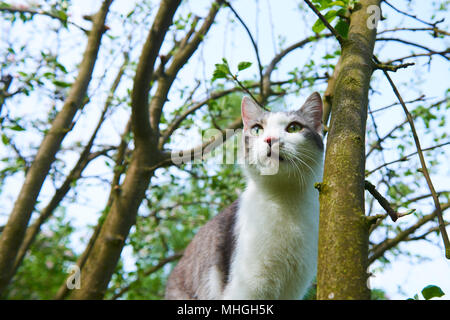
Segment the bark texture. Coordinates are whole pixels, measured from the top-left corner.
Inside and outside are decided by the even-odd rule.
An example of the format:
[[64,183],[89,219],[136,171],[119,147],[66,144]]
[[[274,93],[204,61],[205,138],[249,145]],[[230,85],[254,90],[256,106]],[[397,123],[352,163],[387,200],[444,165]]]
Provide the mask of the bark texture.
[[365,147],[365,135],[369,84],[373,69],[372,57],[376,34],[376,28],[370,29],[367,22],[370,17],[367,8],[372,5],[379,6],[379,0],[363,0],[358,2],[352,12],[348,39],[342,42],[342,55],[334,90],[330,125],[326,152],[323,182],[320,186],[320,202],[319,253],[317,283],[318,281],[317,295],[318,299],[370,299],[370,291],[367,286],[368,248],[369,227],[365,216],[364,195]]
[[158,162],[159,154],[155,149],[156,144],[151,140],[152,132],[149,121],[148,100],[155,62],[167,31],[172,22],[173,17],[181,0],[167,0],[162,1],[146,41],[137,67],[132,95],[132,128],[135,139],[135,149],[126,176],[122,185],[116,189],[111,208],[92,247],[81,274],[81,288],[71,293],[69,299],[102,299],[106,291],[108,284],[116,266],[130,229],[135,222],[138,209],[150,181],[153,171],[146,169],[153,164]]
[[[173,17],[181,1],[177,0],[162,1],[145,44],[137,67],[132,96],[132,128],[134,136],[135,148],[124,181],[114,195],[111,208],[91,249],[81,273],[81,289],[72,292],[69,298],[74,299],[102,299],[113,274],[131,227],[135,224],[138,209],[144,197],[154,171],[161,163],[164,156],[158,147],[159,137],[159,123],[162,110],[173,82],[179,71],[190,58],[210,28],[219,9],[222,1],[213,2],[210,11],[198,31],[193,34],[191,39],[186,39],[173,56],[169,57],[170,65],[164,70],[166,61],[160,64],[161,73],[155,74],[155,62],[167,31],[172,22]],[[156,91],[149,104],[149,92],[152,79],[156,79],[157,85]]]
[[97,14],[95,15],[92,29],[89,33],[87,45],[79,69],[78,75],[61,110],[54,119],[50,130],[43,140],[32,164],[26,175],[24,183],[21,189],[0,239],[0,297],[13,276],[15,261],[20,247],[23,241],[28,224],[41,188],[64,138],[71,128],[74,116],[81,107],[85,98],[99,50],[102,36],[105,30],[104,26],[107,14],[113,0],[105,0]]

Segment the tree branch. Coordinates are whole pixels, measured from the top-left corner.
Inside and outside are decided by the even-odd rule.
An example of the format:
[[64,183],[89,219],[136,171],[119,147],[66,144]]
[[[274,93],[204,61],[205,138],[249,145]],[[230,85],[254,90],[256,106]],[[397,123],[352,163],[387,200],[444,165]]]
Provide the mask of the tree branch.
[[[393,128],[385,135],[379,139],[376,143],[376,144],[372,145],[370,149],[366,154],[366,158],[368,158],[371,153],[375,150],[380,148],[380,144],[392,135],[394,132],[408,123],[408,119],[405,119],[403,122],[397,125]],[[429,110],[436,107],[449,100],[450,99],[446,98],[444,99],[439,101],[435,103],[428,107]],[[371,112],[373,113],[378,111],[382,109],[378,109],[373,111]],[[413,119],[414,119],[419,115],[413,115]],[[411,101],[410,102],[414,102],[414,101],[415,100]],[[409,103],[409,102],[405,102],[405,103]]]
[[[398,101],[387,106],[381,107],[377,109],[369,111],[369,113],[373,114],[378,112],[381,111],[388,109],[395,106],[399,105]],[[420,101],[424,101],[428,99],[426,99],[424,93],[417,98],[412,100],[406,101],[404,102],[407,104],[416,102]]]
[[407,59],[421,57],[429,57],[430,61],[433,55],[439,55],[444,56],[449,53],[450,53],[450,49],[445,49],[447,50],[439,51],[431,51],[428,53],[421,53],[413,54],[399,58],[393,59],[387,62],[387,64],[391,64],[397,62],[402,62]]
[[341,46],[345,43],[344,42],[345,39],[333,28],[327,20],[313,4],[308,0],[304,0],[305,3],[309,6],[322,22],[326,27],[335,37],[338,41]]
[[334,68],[333,73],[328,80],[328,84],[323,96],[323,114],[322,121],[324,128],[324,137],[330,129],[328,125],[329,120],[332,109],[333,99],[335,91],[336,81],[338,77],[341,70],[341,64],[342,58],[340,57]]
[[378,69],[388,71],[395,72],[400,69],[415,65],[415,63],[408,63],[396,65],[388,64],[384,64],[380,63],[382,64],[377,64],[375,65],[375,69]]
[[159,148],[162,149],[165,143],[166,143],[173,133],[188,116],[192,114],[199,109],[213,100],[218,99],[231,93],[238,91],[240,89],[237,87],[229,89],[212,93],[209,97],[199,102],[194,104],[189,108],[187,109],[173,120],[162,134],[159,141]]
[[[159,261],[155,266],[153,266],[147,270],[142,274],[145,278],[146,277],[162,268],[167,264],[171,262],[175,261],[179,259],[183,256],[183,252],[179,252],[172,255]],[[140,279],[136,279],[136,280],[129,284],[123,287],[116,293],[111,297],[111,300],[116,300],[119,298],[133,287],[139,280]]]
[[387,1],[385,0],[382,1],[385,3],[394,10],[399,13],[406,16],[411,18],[422,23],[430,26],[434,28],[436,28],[436,25],[444,21],[444,19],[442,19],[433,23],[428,22],[421,19],[414,15],[412,15],[395,7]]
[[64,25],[67,23],[70,24],[87,33],[89,31],[71,21],[56,14],[54,14],[50,12],[42,10],[38,10],[31,8],[22,8],[15,6],[7,6],[1,5],[0,7],[0,11],[7,12],[14,14],[14,13],[29,14],[33,16],[36,15],[41,15],[46,16],[59,21]]
[[[227,139],[231,138],[235,134],[234,130],[242,127],[242,121],[241,117],[239,117],[231,123],[228,127],[215,136],[203,142],[195,147],[186,150],[174,151],[170,151],[163,153],[161,161],[155,165],[146,169],[152,171],[158,168],[165,167],[169,165],[180,165],[172,161],[173,154],[177,154],[177,160],[180,160],[184,163],[197,159],[204,157],[208,152],[210,152],[224,143]],[[233,135],[224,134],[228,131],[233,131]]]
[[[376,189],[375,186],[368,181],[366,179],[364,188],[376,199],[386,212],[391,218],[394,223],[399,217],[400,217],[404,215],[399,213],[392,208],[388,200],[381,195]],[[408,214],[412,213],[413,212],[408,212]],[[369,217],[367,218],[371,218],[373,217]]]
[[140,57],[134,80],[132,96],[132,112],[131,116],[135,147],[132,153],[131,159],[121,186],[115,189],[113,200],[87,258],[81,274],[82,287],[78,290],[72,291],[69,299],[99,299],[104,297],[109,282],[114,272],[131,228],[135,224],[138,210],[154,172],[145,169],[159,161],[161,155],[157,148],[158,137],[151,127],[149,119],[148,100],[155,60],[160,50],[165,35],[172,22],[175,13],[180,4],[180,0],[165,0],[160,2],[158,10]]
[[297,42],[289,46],[274,56],[269,64],[266,68],[263,75],[263,87],[262,94],[264,98],[263,100],[267,99],[270,93],[270,78],[277,64],[287,55],[296,49],[301,48],[308,44],[318,40],[322,38],[327,38],[333,36],[332,34],[327,34],[323,35],[318,35],[312,36]]
[[106,152],[102,151],[93,153],[91,151],[98,133],[106,118],[106,115],[111,106],[113,97],[125,71],[125,68],[128,64],[129,60],[127,54],[125,54],[125,59],[116,76],[111,87],[102,112],[97,124],[88,142],[81,153],[77,162],[68,175],[63,183],[55,192],[52,198],[47,205],[42,211],[37,220],[27,229],[24,240],[17,255],[14,266],[14,274],[20,265],[26,253],[34,241],[42,226],[50,217],[70,190],[73,183],[79,179],[82,173],[91,161],[104,154]]
[[[410,157],[419,153],[418,151],[417,151],[404,156],[397,159],[383,164],[371,170],[366,173],[366,176],[368,176],[384,167],[388,166],[395,163],[400,162],[407,161]],[[446,142],[440,144],[423,149],[421,150],[423,151],[427,151],[442,147],[450,144],[450,142]]]
[[[431,214],[424,216],[412,226],[404,230],[397,234],[394,238],[386,239],[380,243],[372,247],[371,251],[370,249],[371,254],[369,257],[369,264],[371,264],[385,254],[385,252],[393,248],[417,230],[428,222],[434,220],[438,214],[438,209],[435,209]],[[441,206],[441,211],[444,211],[450,208],[450,203],[446,203]]]
[[364,152],[366,129],[368,97],[372,72],[371,63],[376,35],[376,28],[370,28],[367,23],[370,16],[368,7],[380,5],[378,0],[359,0],[357,9],[351,12],[348,40],[342,41],[341,65],[337,76],[334,94],[330,128],[328,133],[323,178],[319,195],[320,209],[317,280],[317,299],[370,299],[370,292],[367,287],[367,262],[369,227],[365,220],[364,180],[365,158]]
[[257,45],[249,29],[245,23],[239,15],[234,9],[228,1],[224,1],[224,2],[230,9],[244,28],[248,35],[251,41],[256,57],[257,60],[260,79],[260,89],[261,101],[256,100],[253,98],[256,102],[262,105],[264,105],[264,98],[263,94],[264,90],[263,83],[263,67],[260,59],[259,50]]
[[[419,201],[427,198],[432,197],[432,194],[430,193],[428,194],[417,196],[413,198],[405,200],[401,205],[403,205]],[[450,191],[447,191],[443,190],[445,191],[440,191],[436,192],[438,196],[444,195],[449,195],[450,193]]]
[[[2,109],[6,98],[8,98],[12,96],[14,94],[10,94],[8,91],[9,88],[12,82],[13,78],[12,76],[8,74],[9,75],[5,75],[0,78],[0,114],[1,116]],[[1,125],[1,121],[0,123]]]
[[164,39],[169,27],[172,23],[173,17],[178,7],[181,0],[171,0],[169,1],[162,1],[151,28],[141,53],[133,83],[133,87],[131,96],[132,114],[132,128],[136,142],[136,146],[150,147],[153,144],[149,140],[151,137],[152,129],[150,125],[148,103],[152,77],[154,72],[155,62]]
[[191,40],[182,47],[180,47],[174,56],[170,65],[164,72],[162,76],[158,78],[158,86],[156,91],[152,98],[150,105],[150,122],[152,130],[159,135],[159,125],[163,107],[167,99],[168,94],[177,74],[187,62],[203,40],[213,23],[222,3],[222,0],[217,0],[212,5],[202,25],[197,32],[196,31]]
[[92,29],[89,34],[88,41],[79,69],[77,77],[75,81],[72,85],[68,96],[62,108],[53,121],[51,128],[44,138],[39,148],[32,165],[28,171],[23,185],[9,217],[8,222],[0,238],[0,296],[2,295],[11,278],[15,260],[19,249],[23,241],[28,224],[41,188],[64,138],[71,128],[73,118],[83,103],[91,79],[101,42],[102,36],[105,30],[104,25],[112,0],[104,0],[99,11],[95,16]]
[[[450,259],[450,242],[446,231],[445,224],[440,206],[440,203],[432,182],[426,165],[425,159],[423,154],[418,136],[416,131],[413,118],[409,112],[406,105],[403,100],[397,88],[386,70],[383,71],[394,92],[402,106],[408,120],[417,150],[422,168],[422,172],[424,176],[431,193],[433,194],[433,199],[437,212],[439,223],[441,233],[445,248],[445,255],[447,259]],[[376,63],[381,63],[374,55],[374,59]]]
[[384,33],[402,31],[409,31],[413,32],[422,31],[432,31],[435,37],[437,34],[441,34],[449,37],[450,33],[444,30],[439,29],[435,27],[425,28],[416,28],[398,27],[400,28],[396,28],[383,30],[377,33],[377,35],[383,34]]
[[[422,49],[428,52],[427,56],[428,55],[435,54],[442,56],[445,60],[450,60],[450,57],[446,55],[449,51],[450,50],[441,51],[437,51],[429,48],[420,44],[409,41],[403,39],[393,38],[377,38],[376,41],[387,41],[398,42],[404,44]],[[402,58],[405,59],[407,58]]]

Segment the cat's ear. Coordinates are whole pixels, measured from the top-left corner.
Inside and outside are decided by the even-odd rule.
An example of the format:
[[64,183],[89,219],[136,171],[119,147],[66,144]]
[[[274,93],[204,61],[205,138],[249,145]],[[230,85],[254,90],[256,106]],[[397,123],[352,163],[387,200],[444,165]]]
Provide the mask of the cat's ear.
[[263,109],[255,102],[250,98],[246,96],[244,96],[242,100],[241,107],[241,113],[244,126],[245,127],[246,127],[248,122],[252,120],[255,120],[261,118],[261,115],[265,113],[265,110]]
[[318,92],[315,92],[309,96],[302,107],[300,109],[301,114],[305,117],[308,122],[312,123],[314,128],[317,132],[321,133],[322,125],[322,121],[323,107],[322,100]]

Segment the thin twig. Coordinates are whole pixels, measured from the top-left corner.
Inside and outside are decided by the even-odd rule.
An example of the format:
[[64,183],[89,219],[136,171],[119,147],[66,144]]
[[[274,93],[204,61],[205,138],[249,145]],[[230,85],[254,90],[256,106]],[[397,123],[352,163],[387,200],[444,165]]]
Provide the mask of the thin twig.
[[[367,172],[366,175],[367,176],[368,176],[384,167],[388,166],[395,163],[400,162],[407,161],[410,157],[419,153],[420,152],[416,151],[405,156],[403,156],[395,160],[388,162],[384,163],[381,165],[372,170]],[[420,150],[423,151],[427,151],[442,147],[448,145],[450,145],[450,142],[445,142],[440,144],[423,149]]]
[[436,28],[436,25],[444,21],[444,19],[442,19],[433,23],[428,22],[421,19],[414,15],[412,15],[399,9],[395,7],[387,1],[385,0],[383,2],[385,3],[394,10],[399,13],[416,20],[431,27]]
[[[393,133],[404,126],[408,121],[406,118],[403,122],[397,125],[393,128],[384,136],[376,143],[372,145],[366,156],[367,159],[371,153],[375,150],[380,148],[379,143],[384,141],[390,137],[391,137]],[[428,110],[431,110],[433,108],[437,107],[443,103],[449,101],[449,100],[450,99],[446,98],[444,99],[439,101],[435,103],[428,107]],[[414,116],[413,114],[413,119],[414,119],[418,116],[416,113]],[[411,101],[409,102],[404,102],[407,103],[413,102],[415,101]],[[378,111],[379,110],[375,110],[371,113]]]
[[287,55],[296,49],[304,47],[307,44],[312,43],[318,40],[324,38],[328,38],[334,35],[330,34],[317,35],[308,37],[289,46],[282,50],[277,54],[273,58],[264,71],[263,80],[263,96],[262,100],[265,101],[271,92],[270,85],[270,80],[272,72],[274,71],[278,63]]
[[[254,48],[255,53],[258,65],[260,78],[260,88],[261,98],[263,94],[263,69],[262,64],[260,58],[258,47],[250,31],[245,23],[231,5],[228,1],[224,1],[224,2],[230,9],[242,25],[246,31],[251,41]],[[253,95],[252,97],[257,103],[258,101],[253,98]]]
[[402,57],[391,60],[386,63],[391,64],[397,62],[402,62],[407,59],[413,58],[424,57],[428,57],[431,62],[431,60],[433,55],[437,55],[444,56],[449,53],[450,53],[450,49],[445,49],[447,50],[439,51],[431,51],[428,53],[414,53],[407,56]]
[[[408,199],[401,204],[402,207],[403,205],[419,201],[427,198],[432,197],[432,194],[430,193],[428,194],[417,196],[413,198]],[[445,195],[450,195],[450,191],[442,190],[444,191],[440,191],[436,192],[438,196]]]
[[254,102],[258,104],[259,106],[265,110],[267,110],[265,106],[257,100],[248,88],[241,83],[238,79],[236,75],[231,74],[232,79],[252,98]]
[[[369,111],[369,113],[373,114],[377,112],[382,111],[395,106],[399,105],[399,103],[397,102],[395,103],[393,103],[387,106],[381,107],[377,109]],[[406,101],[404,102],[408,104],[411,103],[421,101],[425,101],[426,99],[424,93],[417,98],[412,100]],[[430,99],[429,97],[428,99]]]
[[382,196],[376,189],[374,185],[369,182],[369,181],[365,180],[365,184],[364,186],[367,191],[376,199],[386,212],[391,218],[394,223],[399,217],[412,213],[412,211],[411,210],[406,213],[401,214],[394,210],[387,199]]
[[[183,252],[179,252],[161,260],[154,266],[147,270],[143,273],[144,276],[148,276],[153,273],[157,271],[163,267],[167,264],[173,261],[177,260],[181,258],[183,254]],[[116,294],[115,293],[111,299],[111,300],[115,300],[119,298],[125,293],[130,290],[133,285],[139,281],[138,278],[137,280],[123,287]]]
[[[371,264],[379,258],[384,255],[385,252],[393,248],[403,241],[412,234],[428,222],[434,220],[437,214],[436,208],[431,214],[424,216],[420,219],[413,225],[404,230],[400,231],[394,238],[388,238],[377,244],[372,247],[370,251],[369,261],[369,265]],[[450,208],[450,203],[445,203],[441,207],[442,211],[446,210]]]
[[[403,100],[397,88],[386,70],[383,71],[394,92],[402,106],[408,120],[414,140],[419,157],[422,169],[422,172],[424,176],[431,193],[432,193],[435,206],[439,222],[439,226],[443,240],[445,248],[445,255],[447,259],[450,259],[450,243],[446,229],[438,196],[435,190],[428,171],[423,153],[421,147],[417,132],[415,127],[412,115],[409,112],[406,105]],[[373,56],[375,62],[379,64],[380,62],[376,56]]]
[[448,52],[448,50],[442,51],[440,52],[429,48],[423,45],[417,43],[402,39],[396,38],[377,38],[376,41],[390,41],[397,42],[422,49],[430,53],[426,55],[430,55],[435,54],[442,56],[445,60],[450,60],[450,57],[446,55]]
[[377,32],[377,35],[383,34],[384,33],[402,31],[408,31],[412,32],[423,31],[433,31],[434,36],[435,35],[440,34],[447,36],[450,36],[450,33],[444,30],[439,29],[435,27],[425,28],[416,28],[398,27],[400,28],[396,28],[388,29]]
[[377,64],[375,65],[375,69],[379,69],[387,71],[396,72],[398,69],[407,68],[407,67],[415,65],[416,64],[412,62],[410,63],[406,63],[397,65],[387,64]]
[[0,6],[0,11],[3,11],[8,12],[13,14],[17,13],[24,14],[29,14],[32,16],[37,15],[41,15],[49,17],[58,20],[63,24],[67,23],[72,25],[76,27],[85,32],[89,32],[86,29],[69,20],[58,15],[47,11],[41,10],[37,10],[30,8],[22,8],[14,6]]

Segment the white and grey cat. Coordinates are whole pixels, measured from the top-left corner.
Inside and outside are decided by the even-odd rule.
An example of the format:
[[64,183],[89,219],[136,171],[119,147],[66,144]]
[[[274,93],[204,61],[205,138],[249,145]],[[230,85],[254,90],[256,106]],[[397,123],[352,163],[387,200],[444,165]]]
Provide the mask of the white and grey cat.
[[[322,116],[322,102],[319,93],[313,93],[299,110],[288,112],[267,112],[245,96],[242,101],[243,137],[246,149],[244,171],[247,178],[247,187],[239,199],[203,226],[188,246],[182,258],[172,272],[168,280],[166,291],[166,299],[301,299],[310,285],[316,271],[319,213],[318,191],[314,187],[314,183],[320,181],[323,167]],[[264,169],[268,166],[277,170],[264,174]]]

